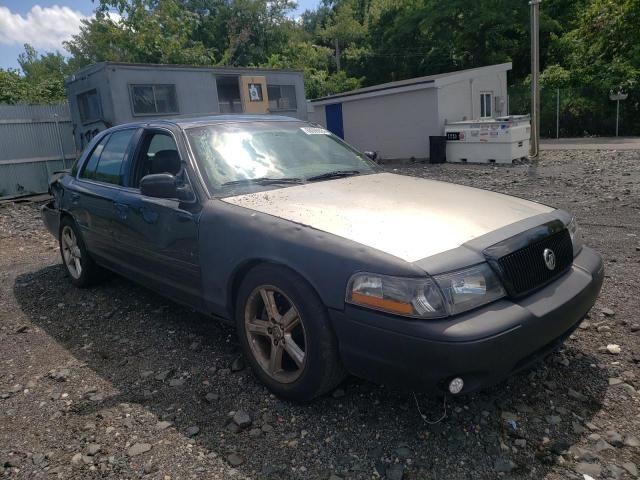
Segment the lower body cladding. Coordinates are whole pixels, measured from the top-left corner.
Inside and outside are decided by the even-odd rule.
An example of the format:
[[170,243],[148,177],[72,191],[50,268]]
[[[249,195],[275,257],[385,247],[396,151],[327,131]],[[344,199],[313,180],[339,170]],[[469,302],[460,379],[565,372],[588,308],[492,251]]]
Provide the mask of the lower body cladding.
[[[462,394],[493,385],[551,353],[575,330],[595,302],[603,282],[604,270],[601,258],[591,249],[584,247],[569,270],[551,283],[525,298],[514,300],[504,299],[457,316],[436,320],[420,320],[404,318],[347,305],[344,312],[335,310],[330,311],[344,365],[350,373],[377,383],[416,391],[449,392],[451,380],[458,378],[463,380]],[[461,387],[458,380],[452,387]]]

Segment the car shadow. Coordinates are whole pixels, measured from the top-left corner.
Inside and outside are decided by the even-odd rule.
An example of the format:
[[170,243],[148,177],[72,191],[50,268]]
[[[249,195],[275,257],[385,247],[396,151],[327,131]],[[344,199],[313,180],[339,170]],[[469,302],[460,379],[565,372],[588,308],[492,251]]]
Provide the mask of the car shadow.
[[[90,389],[73,407],[69,414],[92,419],[103,410],[123,404],[140,404],[160,420],[169,420],[177,431],[189,437],[189,427],[198,426],[195,443],[223,457],[237,452],[246,462],[236,468],[248,476],[257,471],[260,478],[326,478],[333,473],[349,478],[371,478],[373,470],[390,477],[405,468],[405,478],[492,478],[501,471],[515,477],[536,472],[536,479],[558,465],[558,456],[589,433],[587,424],[600,408],[608,385],[606,375],[592,365],[598,362],[574,346],[574,341],[538,365],[480,393],[456,398],[440,398],[394,391],[350,377],[338,390],[303,406],[274,398],[255,378],[247,367],[237,371],[238,348],[233,330],[115,275],[97,287],[82,290],[71,286],[61,266],[52,266],[16,278],[14,294],[23,312],[78,360],[78,364],[91,368],[111,389]],[[254,421],[248,429],[239,432],[229,417],[229,411],[246,410]],[[269,455],[255,455],[266,447],[271,444]]]

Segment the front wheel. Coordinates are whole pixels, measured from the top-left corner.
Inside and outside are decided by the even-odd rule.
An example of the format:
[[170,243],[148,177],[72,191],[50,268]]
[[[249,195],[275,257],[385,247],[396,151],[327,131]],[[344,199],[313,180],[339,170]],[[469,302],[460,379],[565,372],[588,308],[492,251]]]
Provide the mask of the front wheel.
[[239,290],[236,311],[237,328],[241,345],[255,374],[271,391],[282,397],[298,401],[311,400],[336,386],[345,376],[339,357],[335,335],[331,329],[325,307],[313,289],[299,276],[282,267],[264,264],[252,269],[245,278]]
[[63,262],[70,277],[71,282],[76,286],[81,287],[86,287],[94,283],[99,278],[99,268],[91,258],[80,235],[79,230],[74,221],[66,217],[61,220],[59,239],[60,250]]

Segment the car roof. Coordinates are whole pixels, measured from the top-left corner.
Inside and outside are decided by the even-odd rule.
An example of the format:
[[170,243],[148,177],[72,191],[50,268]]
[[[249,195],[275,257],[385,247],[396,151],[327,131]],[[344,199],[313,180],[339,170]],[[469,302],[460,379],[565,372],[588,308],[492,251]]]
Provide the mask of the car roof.
[[180,116],[168,118],[155,118],[151,120],[135,122],[117,126],[117,128],[136,126],[150,126],[173,125],[183,129],[192,127],[212,125],[226,123],[279,122],[302,122],[303,120],[291,117],[272,115],[256,115],[234,114],[216,114],[204,116]]

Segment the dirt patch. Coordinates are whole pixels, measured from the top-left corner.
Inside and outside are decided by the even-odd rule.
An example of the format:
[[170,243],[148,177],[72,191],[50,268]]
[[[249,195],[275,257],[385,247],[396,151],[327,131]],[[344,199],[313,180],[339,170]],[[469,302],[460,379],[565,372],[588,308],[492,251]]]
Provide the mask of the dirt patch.
[[[595,478],[633,478],[640,463],[639,370],[640,352],[640,156],[638,152],[545,152],[539,164],[508,167],[415,164],[389,170],[491,189],[563,207],[577,215],[586,243],[600,251],[605,259],[607,276],[600,299],[583,326],[567,342],[565,348],[530,371],[519,374],[499,386],[471,396],[446,400],[446,418],[435,424],[425,424],[415,404],[429,421],[443,416],[443,400],[389,390],[357,379],[349,379],[336,391],[306,406],[282,402],[268,393],[239,360],[234,332],[115,275],[99,286],[84,291],[71,287],[60,264],[56,241],[44,231],[35,205],[0,206],[0,476],[11,478],[361,478],[384,477],[392,479],[489,478],[582,479],[585,472]],[[608,353],[608,344],[620,345],[620,354]]]

